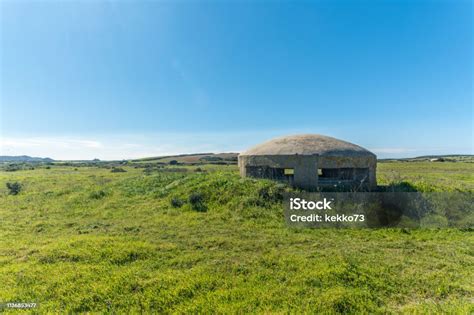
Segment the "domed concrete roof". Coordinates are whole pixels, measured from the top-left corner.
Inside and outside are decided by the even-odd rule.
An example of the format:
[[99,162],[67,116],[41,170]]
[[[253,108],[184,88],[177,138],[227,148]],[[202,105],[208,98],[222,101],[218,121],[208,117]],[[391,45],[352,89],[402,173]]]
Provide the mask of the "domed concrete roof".
[[331,156],[375,156],[373,153],[357,145],[331,137],[315,134],[304,134],[300,135],[294,135],[276,138],[253,147],[239,155],[308,155]]

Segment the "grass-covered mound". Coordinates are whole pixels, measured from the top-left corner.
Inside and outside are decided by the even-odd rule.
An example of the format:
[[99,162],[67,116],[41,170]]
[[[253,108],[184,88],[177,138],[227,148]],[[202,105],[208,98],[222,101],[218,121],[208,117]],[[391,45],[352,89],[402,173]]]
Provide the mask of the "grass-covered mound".
[[[473,232],[453,229],[425,230],[378,229],[374,230],[291,229],[285,226],[282,215],[281,192],[288,188],[272,182],[241,179],[234,168],[227,167],[173,172],[160,170],[145,173],[140,169],[124,167],[125,172],[112,172],[108,169],[80,167],[54,167],[50,168],[0,173],[0,302],[38,302],[40,312],[89,311],[134,312],[263,312],[385,313],[402,311],[472,313],[474,250]],[[21,190],[15,195],[8,193],[6,182],[21,182]],[[438,180],[424,184],[438,189]],[[390,170],[381,175],[390,178]],[[473,178],[466,175],[468,185]]]

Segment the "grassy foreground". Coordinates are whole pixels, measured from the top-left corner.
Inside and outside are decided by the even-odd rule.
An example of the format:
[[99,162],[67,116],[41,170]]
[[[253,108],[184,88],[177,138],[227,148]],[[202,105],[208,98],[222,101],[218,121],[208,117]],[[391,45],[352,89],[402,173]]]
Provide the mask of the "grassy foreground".
[[[474,313],[474,235],[472,231],[453,229],[430,230],[382,229],[371,230],[291,229],[285,226],[281,206],[277,199],[280,186],[270,181],[241,180],[234,166],[214,166],[206,172],[174,172],[159,170],[147,173],[132,167],[123,167],[127,172],[112,173],[109,169],[90,167],[55,167],[0,173],[0,302],[39,302],[38,312],[85,312],[89,311],[132,312],[151,311],[163,313],[178,312],[284,313],[289,312],[358,313],[362,312],[377,313]],[[379,163],[378,172],[380,182],[408,181],[419,190],[474,190],[474,163]],[[16,181],[24,186],[19,195],[8,195],[5,183]],[[188,201],[191,196],[196,196],[194,206]]]

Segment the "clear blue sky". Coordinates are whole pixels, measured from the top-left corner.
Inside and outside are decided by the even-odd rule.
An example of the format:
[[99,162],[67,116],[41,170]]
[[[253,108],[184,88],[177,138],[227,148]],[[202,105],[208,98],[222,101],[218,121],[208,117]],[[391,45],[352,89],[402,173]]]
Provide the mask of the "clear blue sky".
[[273,1],[21,1],[5,0],[0,2],[1,18],[0,93],[2,154],[50,155],[54,158],[94,158],[115,159],[167,153],[187,153],[197,151],[237,151],[272,137],[292,133],[320,133],[344,139],[371,149],[381,157],[452,153],[473,153],[473,10],[471,1]]

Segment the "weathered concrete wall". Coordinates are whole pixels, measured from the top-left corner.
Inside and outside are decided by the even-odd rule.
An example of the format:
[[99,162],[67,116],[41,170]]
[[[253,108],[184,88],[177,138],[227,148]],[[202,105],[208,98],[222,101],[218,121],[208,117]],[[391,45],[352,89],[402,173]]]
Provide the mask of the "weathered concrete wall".
[[351,157],[329,156],[320,156],[318,162],[318,168],[369,168],[369,175],[368,182],[371,189],[375,189],[377,187],[376,178],[376,173],[377,161],[376,156],[367,155],[362,157],[358,156]]
[[318,168],[369,168],[369,177],[367,183],[368,188],[372,189],[376,189],[376,157],[371,155],[363,156],[330,156],[308,155],[239,155],[238,161],[241,177],[251,176],[256,177],[255,174],[247,174],[246,166],[278,168],[289,168],[294,169],[294,173],[293,182],[294,186],[309,190],[313,190],[318,188]]
[[317,161],[317,156],[307,156],[293,155],[287,156],[277,155],[275,156],[239,156],[238,160],[241,176],[246,177],[246,166],[266,166],[274,168],[290,168],[294,169],[294,174],[293,181],[295,186],[305,189],[309,189],[317,187],[317,169],[316,165]]

